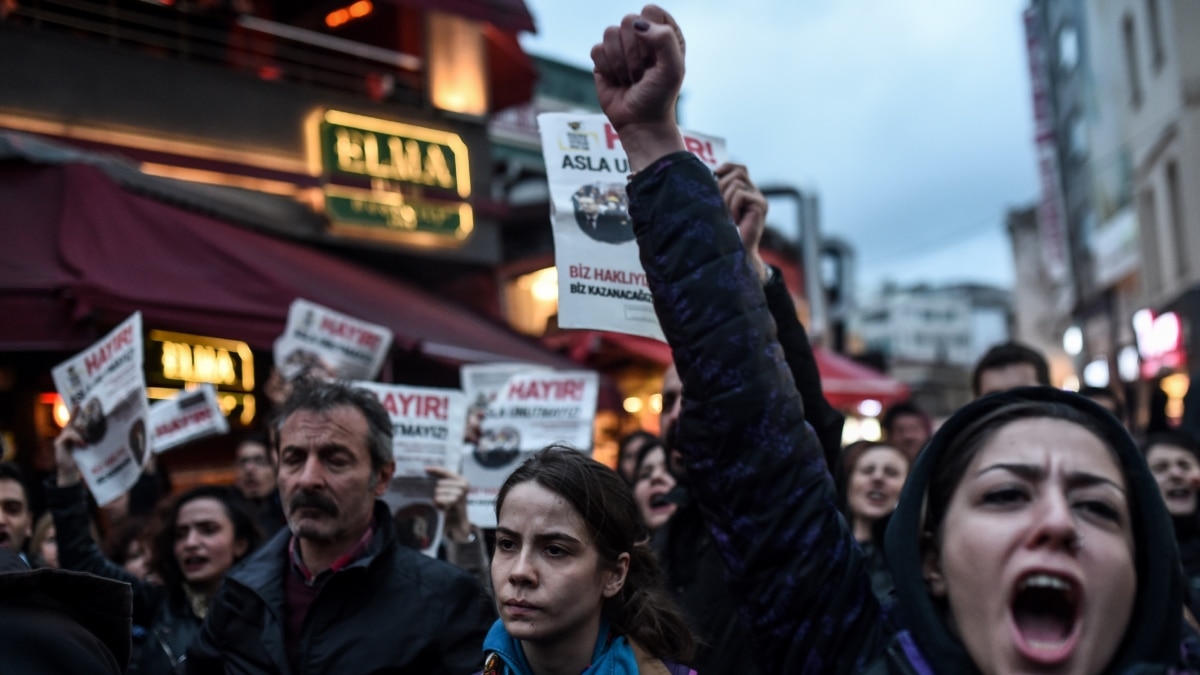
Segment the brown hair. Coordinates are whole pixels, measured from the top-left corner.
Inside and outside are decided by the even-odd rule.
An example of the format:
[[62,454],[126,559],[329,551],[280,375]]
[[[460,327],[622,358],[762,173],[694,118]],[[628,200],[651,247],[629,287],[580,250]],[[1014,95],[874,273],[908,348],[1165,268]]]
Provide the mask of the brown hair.
[[649,543],[649,535],[628,487],[616,472],[580,451],[564,446],[552,445],[539,452],[522,464],[504,483],[497,496],[496,511],[498,516],[509,491],[516,485],[532,481],[558,494],[571,504],[589,529],[603,564],[614,565],[620,553],[629,553],[630,559],[625,582],[619,593],[605,601],[603,612],[615,630],[635,641],[654,657],[687,662],[695,650],[695,640],[674,601],[664,588],[657,558]]

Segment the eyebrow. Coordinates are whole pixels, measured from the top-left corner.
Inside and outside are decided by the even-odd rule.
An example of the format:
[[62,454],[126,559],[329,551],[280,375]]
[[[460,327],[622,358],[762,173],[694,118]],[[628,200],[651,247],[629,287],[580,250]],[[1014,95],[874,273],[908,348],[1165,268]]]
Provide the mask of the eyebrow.
[[[540,533],[534,536],[534,541],[543,543],[557,541],[561,541],[578,544],[583,544],[580,540],[568,534],[561,532],[552,531],[545,533]],[[497,527],[497,534],[501,534],[515,538],[520,538],[519,534],[507,528],[501,527]]]
[[[1026,480],[1033,481],[1043,480],[1047,473],[1042,466],[1034,464],[1004,463],[997,463],[984,468],[976,474],[977,478],[988,472],[995,470],[1004,470]],[[1085,487],[1100,485],[1108,485],[1119,491],[1124,496],[1127,491],[1118,483],[1108,478],[1095,474],[1083,471],[1074,471],[1066,474],[1066,481],[1068,488]]]

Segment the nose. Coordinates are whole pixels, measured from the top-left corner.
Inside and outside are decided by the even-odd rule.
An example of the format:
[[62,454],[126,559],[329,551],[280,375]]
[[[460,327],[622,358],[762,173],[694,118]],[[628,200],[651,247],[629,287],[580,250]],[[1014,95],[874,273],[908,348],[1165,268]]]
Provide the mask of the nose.
[[318,488],[324,485],[325,478],[324,471],[319,458],[316,453],[311,453],[306,459],[305,463],[297,476],[298,486],[308,489]]
[[1037,522],[1030,542],[1031,546],[1045,546],[1073,550],[1078,542],[1079,536],[1077,519],[1065,495],[1055,491],[1042,498],[1041,508],[1036,510]]
[[185,549],[190,550],[199,548],[200,542],[200,535],[196,528],[189,528],[184,538],[183,544]]
[[534,587],[537,583],[536,567],[530,558],[531,554],[528,548],[523,547],[516,555],[513,560],[509,571],[508,580],[511,585],[521,587]]

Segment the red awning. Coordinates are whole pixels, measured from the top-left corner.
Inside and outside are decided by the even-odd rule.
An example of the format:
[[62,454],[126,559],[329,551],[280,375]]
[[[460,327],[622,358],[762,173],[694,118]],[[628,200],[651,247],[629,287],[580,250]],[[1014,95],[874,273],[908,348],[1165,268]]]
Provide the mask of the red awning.
[[147,325],[243,340],[258,348],[269,348],[284,328],[289,303],[300,296],[394,330],[397,349],[420,351],[432,357],[459,362],[515,360],[568,368],[574,364],[514,331],[405,284],[369,272],[317,250],[252,231],[125,191],[98,168],[81,164],[44,165],[10,162],[0,164],[0,291],[0,350],[75,349],[90,341],[88,316],[98,313],[113,321],[140,309]]
[[822,388],[826,399],[834,408],[843,409],[852,407],[865,400],[877,400],[886,408],[895,403],[907,398],[909,394],[908,385],[875,370],[836,353],[817,347],[814,351],[822,382]]
[[654,363],[664,368],[673,362],[671,348],[665,343],[649,338],[612,332],[591,330],[566,330],[546,335],[542,338],[542,342],[578,363],[591,366],[600,366],[607,362],[613,362],[618,354]]

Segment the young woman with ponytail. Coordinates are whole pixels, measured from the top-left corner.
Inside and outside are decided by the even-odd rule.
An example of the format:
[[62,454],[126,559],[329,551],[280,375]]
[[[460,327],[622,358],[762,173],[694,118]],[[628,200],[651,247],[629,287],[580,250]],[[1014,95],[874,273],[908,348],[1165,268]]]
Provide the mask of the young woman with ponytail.
[[671,599],[661,585],[660,572],[646,530],[627,485],[615,472],[574,449],[551,446],[526,461],[507,480],[497,496],[497,540],[490,571],[499,617],[485,641],[485,675],[696,675],[678,662],[688,661],[694,648],[693,637]]

